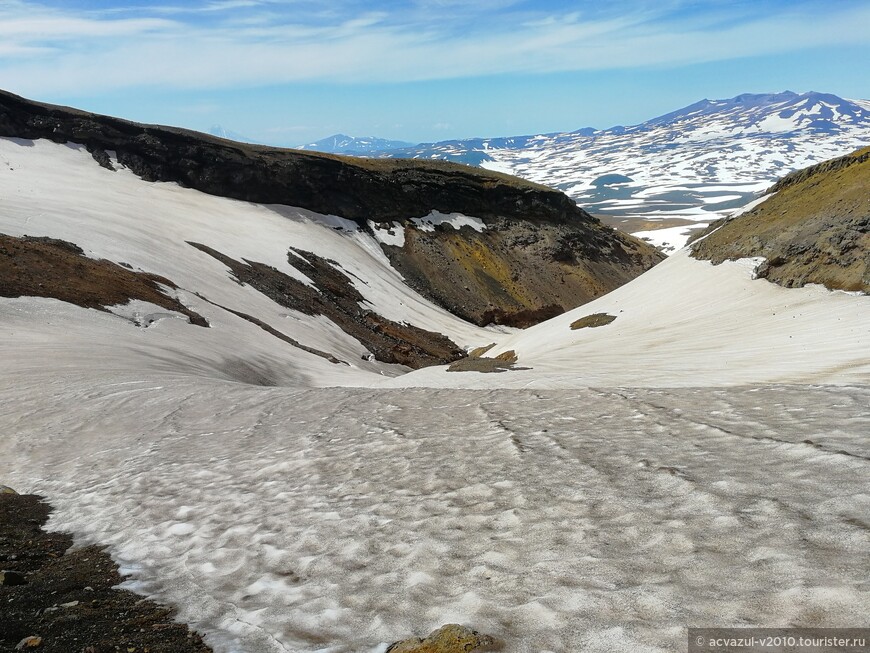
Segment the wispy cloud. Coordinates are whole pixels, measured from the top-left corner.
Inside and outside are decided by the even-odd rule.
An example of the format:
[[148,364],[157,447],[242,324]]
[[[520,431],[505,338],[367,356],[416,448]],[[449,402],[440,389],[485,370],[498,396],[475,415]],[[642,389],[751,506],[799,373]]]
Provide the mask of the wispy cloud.
[[[455,0],[418,0],[399,12],[383,10],[376,4],[344,0],[328,6],[303,0],[210,0],[185,6],[129,7],[127,13],[64,10],[16,0],[0,5],[0,85],[29,95],[149,86],[207,88],[266,85],[312,80],[346,83],[414,81],[515,73],[538,73],[654,66],[673,66],[790,51],[834,44],[864,43],[870,12],[865,2],[819,7],[807,4],[784,5],[767,0],[744,4],[739,12],[724,10],[724,3],[707,3],[723,11],[693,12],[698,3],[688,1],[609,3],[610,11],[536,11],[520,0],[486,0],[479,4],[460,3]],[[630,4],[632,11],[618,11],[620,5]]]

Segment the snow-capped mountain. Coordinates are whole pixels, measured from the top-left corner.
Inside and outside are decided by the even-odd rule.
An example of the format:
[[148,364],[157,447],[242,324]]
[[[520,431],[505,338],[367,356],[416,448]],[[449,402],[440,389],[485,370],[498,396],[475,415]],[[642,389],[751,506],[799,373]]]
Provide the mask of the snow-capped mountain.
[[370,137],[354,137],[341,134],[337,134],[311,143],[298,146],[295,149],[308,150],[329,153],[363,155],[375,153],[380,153],[401,148],[406,148],[415,145],[409,142]]
[[210,127],[208,131],[209,134],[221,138],[240,142],[251,143],[255,141],[237,132],[225,129],[221,124],[215,124]]
[[834,95],[812,92],[801,94],[786,92],[773,94],[745,94],[726,100],[704,100],[637,125],[599,130],[587,128],[575,131],[508,138],[447,141],[382,153],[388,157],[436,158],[462,162],[505,172],[563,190],[587,210],[626,230],[672,250],[685,241],[685,226],[696,227],[723,216],[747,202],[788,172],[849,152],[870,142],[870,100],[846,100]]

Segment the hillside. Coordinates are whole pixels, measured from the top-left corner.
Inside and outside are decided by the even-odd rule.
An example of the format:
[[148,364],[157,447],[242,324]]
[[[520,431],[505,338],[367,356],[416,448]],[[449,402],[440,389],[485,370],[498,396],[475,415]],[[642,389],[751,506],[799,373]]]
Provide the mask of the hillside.
[[709,232],[692,247],[693,256],[716,263],[747,257],[763,257],[767,260],[758,271],[757,275],[787,287],[800,287],[810,283],[820,284],[832,289],[870,292],[870,147],[787,175],[770,189],[772,196],[750,210],[732,219],[711,225]]
[[[175,182],[198,191],[247,202],[291,206],[346,219],[384,243],[383,251],[418,292],[464,318],[482,325],[491,320],[524,326],[598,296],[630,280],[659,261],[661,256],[646,244],[605,227],[560,192],[509,176],[439,161],[371,160],[288,150],[238,143],[181,129],[137,124],[113,118],[29,101],[7,93],[0,93],[0,137],[81,144],[105,170],[127,169],[147,181]],[[473,217],[486,229],[465,229],[460,241],[470,238],[475,254],[459,251],[451,221],[438,230],[418,222],[436,214]],[[395,222],[408,235],[399,246],[388,234]]]

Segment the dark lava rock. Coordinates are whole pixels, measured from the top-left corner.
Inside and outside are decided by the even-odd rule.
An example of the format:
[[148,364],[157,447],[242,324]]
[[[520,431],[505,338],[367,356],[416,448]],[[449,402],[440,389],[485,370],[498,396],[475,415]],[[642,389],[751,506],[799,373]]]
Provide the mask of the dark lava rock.
[[100,548],[91,546],[67,554],[72,542],[71,536],[59,533],[48,533],[42,530],[51,508],[36,495],[1,494],[0,499],[0,556],[10,573],[26,575],[28,583],[22,585],[0,586],[0,651],[33,650],[42,653],[112,653],[128,651],[158,653],[205,653],[209,651],[199,636],[175,621],[171,610],[124,590],[113,589],[122,579],[110,557]]
[[13,571],[5,570],[0,572],[0,586],[18,586],[27,584],[27,580],[25,575],[19,572]]
[[148,181],[171,181],[212,194],[253,202],[284,204],[340,216],[365,224],[367,220],[387,221],[421,217],[436,209],[445,213],[458,212],[483,218],[502,216],[553,221],[580,220],[598,222],[560,192],[510,176],[443,161],[400,159],[364,159],[238,143],[189,130],[136,123],[64,107],[34,102],[0,90],[0,136],[84,144],[101,166],[110,167],[106,151],[116,151],[118,161]]

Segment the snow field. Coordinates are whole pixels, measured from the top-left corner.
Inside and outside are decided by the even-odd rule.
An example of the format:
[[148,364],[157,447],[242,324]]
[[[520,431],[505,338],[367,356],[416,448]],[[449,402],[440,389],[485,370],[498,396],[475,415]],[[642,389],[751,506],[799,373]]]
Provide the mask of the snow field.
[[[791,290],[752,277],[760,260],[727,261],[718,266],[691,258],[684,248],[637,279],[600,298],[543,323],[499,339],[496,346],[484,355],[491,357],[512,349],[518,356],[517,366],[533,368],[500,373],[496,381],[481,373],[451,373],[442,368],[428,368],[382,382],[390,387],[541,388],[604,386],[675,387],[744,385],[765,383],[862,384],[870,383],[870,298],[813,286]],[[569,326],[580,317],[603,312],[617,317],[612,323],[602,327],[573,330]]]
[[58,507],[50,526],[75,532],[80,543],[108,543],[138,591],[180,607],[180,617],[204,632],[216,651],[380,651],[391,641],[457,620],[503,638],[509,651],[674,651],[684,644],[686,625],[846,625],[858,623],[870,607],[860,563],[870,551],[863,524],[870,508],[866,484],[870,395],[865,387],[821,388],[792,387],[662,390],[491,391],[322,389],[318,390],[265,389],[198,379],[149,379],[118,383],[102,377],[53,383],[53,409],[37,398],[45,378],[4,390],[3,421],[14,435],[0,446],[19,488],[45,493]]

